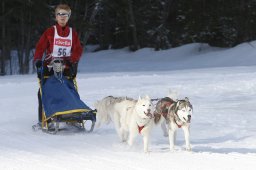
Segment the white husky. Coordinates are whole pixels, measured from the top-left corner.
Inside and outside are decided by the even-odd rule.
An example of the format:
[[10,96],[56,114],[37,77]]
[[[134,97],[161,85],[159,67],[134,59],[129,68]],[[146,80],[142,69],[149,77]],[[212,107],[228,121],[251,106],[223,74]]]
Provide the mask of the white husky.
[[144,148],[144,152],[148,152],[149,138],[150,133],[152,128],[154,124],[153,114],[154,108],[152,103],[150,97],[147,96],[143,98],[139,98],[135,105],[127,110],[128,111],[121,115],[121,132],[124,138],[122,140],[127,141],[130,146],[133,145],[134,140],[137,135],[141,134],[143,137]]
[[[166,97],[159,100],[156,105],[156,109],[154,113],[155,119],[154,118],[156,125],[158,122],[162,122],[161,126],[164,132],[164,135],[167,136],[169,135],[170,150],[174,150],[175,139],[176,135],[176,131],[178,128],[182,128],[184,132],[186,146],[186,150],[190,151],[191,150],[190,139],[190,124],[193,108],[187,97],[183,100],[177,100],[175,101],[168,97]],[[163,120],[165,121],[160,121]],[[168,133],[167,131],[168,128]]]
[[117,98],[110,96],[95,103],[95,107],[97,110],[97,120],[99,124],[102,122],[108,122],[111,120],[113,121],[117,132],[122,142],[128,141],[126,142],[130,145],[132,145],[135,137],[139,134],[143,135],[144,147],[144,152],[148,152],[149,135],[153,125],[154,124],[153,115],[154,108],[150,98],[147,96],[143,98],[139,98],[138,100],[129,99],[121,97],[122,98]]

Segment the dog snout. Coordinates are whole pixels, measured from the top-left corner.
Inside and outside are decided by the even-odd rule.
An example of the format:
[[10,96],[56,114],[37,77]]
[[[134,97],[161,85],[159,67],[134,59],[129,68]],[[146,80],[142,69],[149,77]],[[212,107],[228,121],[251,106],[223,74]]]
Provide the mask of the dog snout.
[[189,123],[191,119],[191,115],[188,115],[188,121]]
[[150,113],[151,111],[151,109],[147,109],[147,112]]
[[150,109],[146,110],[149,112],[145,113],[146,116],[150,118],[153,118],[154,117],[152,113],[151,114]]
[[148,116],[150,118],[154,118],[153,113],[152,115],[149,111]]

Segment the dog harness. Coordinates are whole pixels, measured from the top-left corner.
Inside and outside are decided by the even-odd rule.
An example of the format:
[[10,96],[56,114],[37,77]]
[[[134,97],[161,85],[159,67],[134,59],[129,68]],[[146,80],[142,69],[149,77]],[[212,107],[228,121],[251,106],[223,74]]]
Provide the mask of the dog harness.
[[[176,108],[174,114],[174,120],[175,124],[179,127],[177,128],[181,128],[184,123],[185,122],[182,122],[178,116],[177,112],[178,110],[176,106],[175,106]],[[184,101],[182,100],[178,100],[178,102],[174,105],[178,105],[176,104],[180,101]]]
[[146,125],[142,126],[139,126],[138,124],[138,129],[140,134],[142,130],[145,126]]
[[[168,113],[170,112],[169,110],[173,107],[177,108],[176,107],[177,102],[168,97],[164,97],[166,98],[161,99],[157,105],[157,110],[156,108],[157,113],[161,115],[168,121],[170,121],[170,117],[168,117]],[[178,120],[180,120],[177,114],[177,110],[175,109],[174,115],[172,116],[175,123],[178,127],[179,128],[181,128],[183,124],[182,122],[182,124],[178,123],[181,122]],[[160,119],[159,117],[158,119]],[[156,118],[156,115],[155,116]]]
[[159,113],[166,119],[167,119],[168,111],[171,106],[171,105],[175,103],[175,101],[174,101],[170,98],[168,97],[166,97],[160,100],[160,110],[158,110],[158,114]]
[[[144,119],[143,118],[144,122],[140,122],[140,123],[137,122],[137,125],[139,133],[141,133],[141,132],[143,129],[150,121],[153,117],[152,114],[149,113],[145,115],[149,116],[148,117],[148,119]],[[139,126],[141,125],[138,124],[144,124],[144,125]],[[150,115],[151,115],[151,116],[150,117]],[[145,121],[146,120],[148,121]]]
[[[183,123],[180,125],[178,124],[176,118],[175,118],[174,119],[175,124],[179,127],[177,128],[181,128],[183,124]],[[177,115],[177,113],[175,113],[176,115]],[[174,116],[177,117],[179,119],[177,116]]]

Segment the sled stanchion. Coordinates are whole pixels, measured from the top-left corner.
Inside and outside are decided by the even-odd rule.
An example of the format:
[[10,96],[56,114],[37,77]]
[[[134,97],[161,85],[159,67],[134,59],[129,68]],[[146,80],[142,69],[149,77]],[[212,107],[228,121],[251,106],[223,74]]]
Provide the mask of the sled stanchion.
[[59,122],[57,120],[54,124],[55,128],[54,126],[54,134],[56,134],[59,130]]
[[91,133],[94,129],[95,123],[95,121],[90,121],[92,122],[91,126],[89,130],[86,129],[86,127],[84,127],[84,131],[87,133]]
[[89,131],[90,134],[94,129],[95,123],[95,121],[92,121],[91,129]]

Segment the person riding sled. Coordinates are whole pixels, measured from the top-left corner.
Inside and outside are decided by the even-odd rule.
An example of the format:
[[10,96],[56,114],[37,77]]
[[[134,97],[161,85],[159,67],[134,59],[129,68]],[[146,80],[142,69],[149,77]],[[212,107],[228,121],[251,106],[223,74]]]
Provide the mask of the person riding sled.
[[[54,69],[50,69],[49,65],[56,61],[60,62],[64,65],[61,73],[66,77],[68,81],[70,81],[76,85],[75,79],[77,74],[78,63],[81,57],[82,53],[82,47],[76,31],[67,25],[71,15],[71,11],[70,7],[66,4],[61,4],[56,7],[55,12],[56,24],[48,28],[43,34],[37,43],[34,58],[34,62],[37,70],[43,69],[43,75],[41,71],[37,71],[39,80],[41,84],[43,79],[43,78],[52,76],[55,72]],[[41,88],[39,88],[38,95],[38,101],[39,105],[38,110],[38,119],[39,123],[42,123],[43,113],[45,110],[42,103],[42,97],[43,97]],[[46,53],[45,58],[44,55],[45,51]]]

